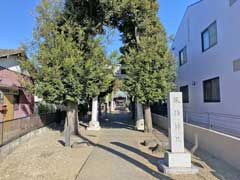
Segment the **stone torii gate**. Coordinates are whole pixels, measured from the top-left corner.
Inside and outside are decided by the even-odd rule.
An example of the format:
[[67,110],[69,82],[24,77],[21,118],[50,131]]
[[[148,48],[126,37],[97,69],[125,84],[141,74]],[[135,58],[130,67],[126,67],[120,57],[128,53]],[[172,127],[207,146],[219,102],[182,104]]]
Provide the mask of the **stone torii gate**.
[[[95,130],[93,131],[99,130],[101,129],[100,124],[98,118],[98,113],[99,115],[98,108],[98,96],[92,99],[92,113],[91,120],[87,129],[90,130]],[[142,131],[144,130],[144,123],[143,108],[142,104],[140,104],[137,100],[135,105],[136,109],[136,129]],[[116,79],[120,79],[122,80],[127,77],[126,76],[123,72],[123,71],[125,68],[124,66],[120,64],[116,64],[115,66],[114,64],[114,76]],[[115,108],[114,99],[114,92],[112,92],[111,95],[111,99],[110,108],[108,104],[109,100],[109,96],[108,95],[106,99],[107,103],[107,112],[114,112]]]

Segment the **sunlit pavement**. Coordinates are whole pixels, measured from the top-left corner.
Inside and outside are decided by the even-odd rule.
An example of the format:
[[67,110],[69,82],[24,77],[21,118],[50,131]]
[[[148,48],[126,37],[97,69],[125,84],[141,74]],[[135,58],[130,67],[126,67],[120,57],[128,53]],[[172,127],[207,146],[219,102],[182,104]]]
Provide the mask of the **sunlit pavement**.
[[[142,132],[136,131],[133,125],[134,124],[130,119],[130,114],[122,112],[118,112],[104,117],[101,122],[102,128],[100,132],[94,132],[85,131],[84,138],[89,139],[86,137],[94,137],[96,133],[98,133],[98,139],[96,143],[91,143],[94,147],[92,151],[84,164],[80,169],[77,179],[81,180],[153,180],[158,179],[165,180],[170,180],[174,179],[179,180],[203,180],[201,179],[209,180],[222,179],[222,178],[235,180],[239,175],[227,165],[204,152],[198,152],[199,157],[193,156],[192,163],[200,169],[199,174],[193,175],[180,175],[168,176],[160,172],[157,167],[158,165],[158,160],[164,156],[164,150],[160,152],[153,154],[150,146],[146,147],[141,144],[144,140],[154,140],[160,144],[168,144],[168,139],[164,133],[155,129],[153,134],[146,134]],[[205,161],[201,160],[202,157]]]

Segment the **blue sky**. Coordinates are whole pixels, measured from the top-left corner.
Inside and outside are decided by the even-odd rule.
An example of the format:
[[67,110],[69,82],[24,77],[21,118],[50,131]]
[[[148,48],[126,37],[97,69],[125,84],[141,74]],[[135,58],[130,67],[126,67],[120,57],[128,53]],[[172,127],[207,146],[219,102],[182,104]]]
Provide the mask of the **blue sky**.
[[35,6],[38,4],[39,0],[1,0],[0,11],[0,20],[1,24],[0,27],[0,48],[18,48],[21,43],[27,40],[33,39],[32,38],[32,31],[34,24],[35,24],[34,19],[31,14],[35,9]]
[[[30,41],[32,38],[32,30],[35,24],[33,16],[31,15],[34,11],[36,6],[40,0],[2,0],[0,8],[0,18],[1,22],[0,35],[0,48],[18,48],[21,43],[26,41]],[[158,0],[160,4],[160,9],[159,13],[160,18],[166,29],[169,35],[176,33],[177,29],[186,9],[187,6],[197,1],[198,0]],[[111,51],[115,49],[118,49],[121,45],[118,34],[113,37],[111,44],[107,45],[107,50]]]

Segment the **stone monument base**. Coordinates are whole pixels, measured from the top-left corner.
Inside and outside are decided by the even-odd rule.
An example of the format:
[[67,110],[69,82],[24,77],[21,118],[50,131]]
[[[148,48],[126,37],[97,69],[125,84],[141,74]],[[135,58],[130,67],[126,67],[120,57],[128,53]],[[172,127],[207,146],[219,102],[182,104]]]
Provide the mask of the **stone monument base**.
[[140,119],[142,120],[137,120],[136,125],[136,129],[140,131],[144,131],[144,119]]
[[194,174],[198,173],[198,168],[192,165],[191,162],[191,154],[187,152],[183,153],[172,153],[167,151],[165,154],[165,156],[164,160],[160,160],[159,163],[159,168],[163,173],[168,174]]
[[89,123],[89,127],[88,125],[87,130],[97,131],[101,129],[99,121],[90,121]]

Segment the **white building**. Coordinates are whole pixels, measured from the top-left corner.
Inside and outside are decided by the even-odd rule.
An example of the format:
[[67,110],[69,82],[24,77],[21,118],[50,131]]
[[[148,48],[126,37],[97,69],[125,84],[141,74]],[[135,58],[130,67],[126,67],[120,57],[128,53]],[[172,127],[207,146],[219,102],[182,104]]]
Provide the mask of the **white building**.
[[188,112],[207,113],[213,113],[229,115],[240,115],[240,0],[202,0],[189,6],[186,11],[175,37],[172,48],[176,58],[178,69],[177,67],[178,74],[176,82],[178,89],[184,93],[184,110]]

